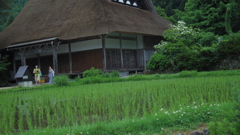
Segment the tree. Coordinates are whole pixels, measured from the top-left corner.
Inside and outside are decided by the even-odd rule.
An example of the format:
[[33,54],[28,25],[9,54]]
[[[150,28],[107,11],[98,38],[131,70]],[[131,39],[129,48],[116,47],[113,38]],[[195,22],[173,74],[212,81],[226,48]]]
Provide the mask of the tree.
[[8,15],[8,13],[11,8],[10,4],[13,2],[10,0],[0,0],[0,19],[1,17],[0,21],[0,25],[1,25],[5,22],[3,22],[3,18]]
[[1,20],[0,25],[0,31],[1,31],[7,27],[16,17],[18,14],[22,9],[28,0],[0,0],[0,16]]
[[225,1],[219,0],[188,0],[188,1],[185,6],[185,13],[182,17],[181,15],[181,20],[185,21],[188,25],[193,26],[191,27],[199,28],[207,32],[214,32],[214,33],[219,35],[230,34],[230,33],[239,31],[240,29],[239,25],[240,21],[240,20],[236,18],[240,18],[240,11],[239,13],[240,5],[240,0],[223,0]]
[[0,73],[1,73],[7,70],[7,66],[11,64],[8,62],[8,55],[2,56],[0,53]]

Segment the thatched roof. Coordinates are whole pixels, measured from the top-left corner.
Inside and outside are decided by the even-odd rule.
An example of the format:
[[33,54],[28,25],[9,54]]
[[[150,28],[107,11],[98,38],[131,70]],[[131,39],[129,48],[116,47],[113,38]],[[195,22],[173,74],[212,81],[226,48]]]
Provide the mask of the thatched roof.
[[0,49],[4,48],[11,44],[21,43],[31,41],[55,37],[57,37],[61,40],[70,40],[110,33],[111,32],[120,32],[133,33],[158,36],[163,34],[163,31],[168,28],[169,22],[156,14],[152,4],[151,0],[140,0],[148,3],[147,7],[146,5],[147,10],[144,10],[128,6],[107,0],[72,0],[68,1],[64,0],[29,0],[29,1],[16,18],[5,30],[0,33]]

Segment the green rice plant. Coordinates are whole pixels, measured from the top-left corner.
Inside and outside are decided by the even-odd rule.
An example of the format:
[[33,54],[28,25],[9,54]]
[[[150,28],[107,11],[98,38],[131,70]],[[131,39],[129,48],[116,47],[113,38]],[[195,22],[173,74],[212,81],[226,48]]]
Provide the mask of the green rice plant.
[[[89,124],[93,125],[96,123],[108,123],[126,120],[125,123],[125,129],[118,127],[122,131],[120,132],[110,130],[105,132],[119,133],[122,134],[129,133],[143,129],[150,130],[157,132],[163,131],[161,129],[151,130],[159,127],[164,128],[174,126],[175,123],[186,127],[191,124],[192,121],[199,122],[208,122],[208,119],[212,119],[212,116],[219,114],[219,118],[227,115],[217,108],[212,110],[209,115],[207,109],[211,109],[211,104],[215,107],[220,107],[219,104],[230,103],[234,102],[231,93],[234,82],[239,82],[239,76],[226,76],[220,77],[183,78],[152,80],[121,82],[113,82],[97,84],[71,86],[71,85],[64,87],[54,87],[47,89],[0,94],[0,108],[8,108],[0,111],[0,125],[0,134],[22,133],[27,130],[31,131],[37,129],[49,129],[49,131],[56,129],[67,127],[74,127],[76,124],[82,127]],[[145,123],[151,127],[146,127],[140,123],[127,127],[127,121],[140,118],[146,118]],[[174,114],[172,110],[186,110],[183,112],[191,114],[190,116],[184,114],[184,117],[179,118],[180,114]],[[153,122],[154,119],[157,119],[154,114],[161,115],[161,122]],[[15,107],[20,105],[25,107],[21,112]],[[79,132],[89,132],[89,127]],[[166,111],[171,112],[169,115],[164,115]],[[63,133],[69,133],[69,129],[62,132]],[[187,106],[191,107],[188,109],[183,109]],[[163,107],[164,111],[159,112]],[[194,111],[198,111],[196,115]],[[14,113],[7,113],[9,112],[16,112]],[[226,109],[231,110],[231,108]]]
[[197,77],[198,72],[194,70],[195,71],[182,71],[179,73],[179,77]]

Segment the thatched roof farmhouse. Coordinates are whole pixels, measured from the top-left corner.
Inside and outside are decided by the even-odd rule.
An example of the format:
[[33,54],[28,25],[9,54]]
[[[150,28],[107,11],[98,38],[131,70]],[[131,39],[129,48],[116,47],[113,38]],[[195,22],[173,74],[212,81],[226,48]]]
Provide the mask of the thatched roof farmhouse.
[[6,49],[14,54],[13,59],[13,70],[14,74],[20,65],[28,65],[33,68],[35,64],[40,66],[44,74],[47,74],[47,66],[53,66],[57,73],[79,74],[84,71],[93,67],[102,69],[106,71],[118,70],[123,71],[133,71],[144,70],[147,62],[153,51],[153,45],[158,43],[163,35],[163,31],[168,28],[169,22],[157,14],[151,0],[72,0],[68,1],[64,0],[30,0],[16,18],[7,28],[0,33],[0,49]]

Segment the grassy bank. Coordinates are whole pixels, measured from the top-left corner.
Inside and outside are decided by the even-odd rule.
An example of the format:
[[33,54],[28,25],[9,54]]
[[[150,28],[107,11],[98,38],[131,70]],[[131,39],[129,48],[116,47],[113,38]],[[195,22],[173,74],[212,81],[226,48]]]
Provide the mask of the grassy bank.
[[[123,82],[134,81],[153,80],[164,80],[168,79],[185,78],[211,77],[230,76],[240,76],[240,70],[222,70],[220,71],[211,71],[207,72],[187,71],[183,71],[179,73],[173,74],[153,74],[149,75],[143,74],[138,74],[132,75],[126,78],[112,77],[101,76],[93,77],[87,77],[82,79],[80,78],[74,79],[76,80],[71,80],[67,85],[76,86],[88,84],[104,83]],[[55,84],[56,85],[43,85],[32,87],[17,87],[9,89],[4,89],[0,90],[0,95],[1,93],[10,92],[22,91],[41,90],[46,89],[59,87],[59,86]]]

